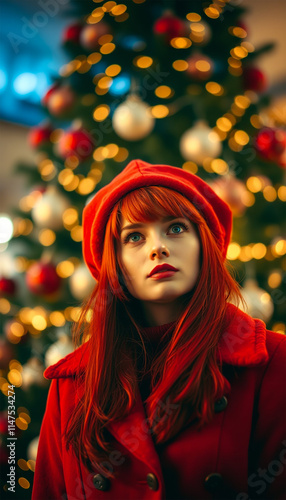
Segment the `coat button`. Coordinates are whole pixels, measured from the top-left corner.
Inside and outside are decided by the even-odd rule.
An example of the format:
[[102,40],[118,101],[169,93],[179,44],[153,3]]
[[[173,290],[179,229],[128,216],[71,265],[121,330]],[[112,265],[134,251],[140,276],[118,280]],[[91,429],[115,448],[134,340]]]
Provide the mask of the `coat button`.
[[97,474],[93,476],[93,482],[96,489],[104,491],[107,491],[109,487],[109,480],[100,474]]
[[221,474],[217,473],[211,473],[206,477],[204,482],[205,486],[206,489],[210,492],[214,493],[218,491],[221,488],[223,481]]
[[158,488],[158,481],[156,477],[153,473],[148,473],[147,476],[147,483],[150,489],[154,491],[156,491]]
[[228,403],[228,401],[226,397],[224,395],[222,398],[216,401],[214,405],[214,409],[215,413],[218,413],[222,411],[227,407]]

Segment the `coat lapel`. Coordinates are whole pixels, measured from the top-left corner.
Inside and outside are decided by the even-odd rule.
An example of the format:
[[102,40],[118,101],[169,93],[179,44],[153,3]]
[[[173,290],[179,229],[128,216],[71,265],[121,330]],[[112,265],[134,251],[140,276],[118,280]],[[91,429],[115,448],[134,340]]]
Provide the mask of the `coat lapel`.
[[108,424],[107,428],[117,440],[131,452],[141,461],[143,461],[149,468],[153,469],[157,477],[162,477],[161,465],[159,460],[151,434],[151,431],[138,387],[137,386],[135,403],[132,409],[127,416],[119,421],[115,421]]

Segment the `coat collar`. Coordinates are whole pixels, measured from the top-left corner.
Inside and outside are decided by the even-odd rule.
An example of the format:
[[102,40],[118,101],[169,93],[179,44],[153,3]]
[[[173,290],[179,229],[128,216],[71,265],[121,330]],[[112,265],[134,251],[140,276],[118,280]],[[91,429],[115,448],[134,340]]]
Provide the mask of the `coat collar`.
[[[226,314],[226,327],[223,332],[218,347],[218,356],[221,362],[235,366],[254,366],[266,363],[268,360],[268,355],[266,347],[266,328],[265,323],[261,320],[252,318],[232,304],[228,302]],[[44,372],[44,376],[46,379],[71,377],[86,369],[88,357],[89,340],[73,352],[63,358],[55,364],[48,367]]]

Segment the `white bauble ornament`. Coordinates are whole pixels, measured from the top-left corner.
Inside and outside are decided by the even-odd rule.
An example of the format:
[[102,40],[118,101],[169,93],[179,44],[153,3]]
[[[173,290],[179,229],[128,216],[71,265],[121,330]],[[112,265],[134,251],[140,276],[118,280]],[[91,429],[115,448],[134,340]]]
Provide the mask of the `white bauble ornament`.
[[228,174],[218,178],[214,181],[209,183],[210,187],[214,190],[216,194],[228,204],[232,211],[234,217],[238,217],[242,216],[246,209],[246,204],[249,198],[249,192],[246,188],[244,182],[238,179],[232,174]]
[[[249,279],[245,281],[243,289],[241,291],[244,298],[247,304],[247,308],[246,312],[254,318],[258,318],[262,320],[266,323],[269,321],[273,314],[274,308],[272,300],[270,295],[264,290],[258,287],[257,281],[253,279]],[[244,310],[242,306],[241,309]]]
[[32,440],[28,446],[27,451],[28,460],[31,460],[36,461],[37,454],[39,441],[39,435]]
[[28,360],[26,364],[23,365],[22,376],[22,387],[25,391],[27,389],[32,385],[36,385],[42,387],[48,385],[48,381],[43,377],[44,366],[40,360],[36,357],[33,357]]
[[85,265],[81,264],[74,272],[69,279],[69,284],[72,295],[78,300],[82,301],[91,293],[96,283],[94,279]]
[[136,96],[132,95],[127,98],[125,102],[119,105],[114,112],[112,120],[113,127],[118,136],[129,141],[136,141],[148,136],[153,129],[155,124],[155,120],[149,112],[149,106]]
[[75,350],[72,343],[70,339],[67,335],[63,334],[62,334],[58,340],[47,349],[45,356],[45,363],[46,367],[47,367],[56,363],[61,359]]
[[59,192],[55,186],[49,186],[46,191],[39,199],[34,206],[32,210],[32,216],[34,221],[38,227],[43,227],[48,228],[54,230],[60,230],[63,226],[63,222],[62,217],[64,212],[70,205],[68,199],[63,195]]
[[182,136],[180,142],[180,150],[183,157],[187,160],[189,160],[201,165],[206,158],[216,158],[221,154],[222,148],[221,142],[218,134],[214,131],[203,121],[199,121],[192,128],[187,130]]

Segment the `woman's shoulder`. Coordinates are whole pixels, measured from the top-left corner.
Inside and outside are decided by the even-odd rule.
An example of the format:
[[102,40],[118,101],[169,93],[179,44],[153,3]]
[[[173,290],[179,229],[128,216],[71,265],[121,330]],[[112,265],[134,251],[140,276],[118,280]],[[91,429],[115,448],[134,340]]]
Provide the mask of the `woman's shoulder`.
[[85,370],[87,363],[88,359],[89,347],[89,341],[87,341],[71,353],[67,355],[61,359],[56,363],[47,367],[43,374],[46,379],[51,379],[72,377],[76,375]]
[[274,355],[277,350],[279,349],[279,350],[283,356],[286,356],[286,335],[282,333],[278,332],[280,333],[270,330],[266,330],[266,344],[268,352],[270,357]]
[[279,350],[279,357],[285,357],[286,353],[286,336],[282,334],[267,329],[265,324],[261,319],[253,318],[245,312],[230,303],[227,307],[226,321],[225,328],[223,328],[218,351],[222,361],[229,364],[239,366],[254,366],[265,365],[270,362],[276,351]]

